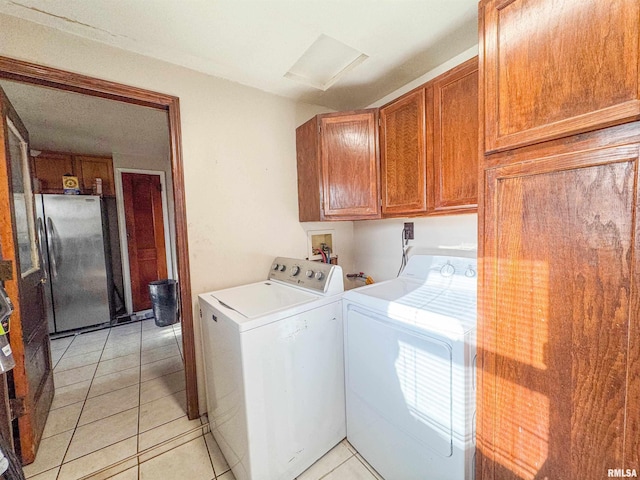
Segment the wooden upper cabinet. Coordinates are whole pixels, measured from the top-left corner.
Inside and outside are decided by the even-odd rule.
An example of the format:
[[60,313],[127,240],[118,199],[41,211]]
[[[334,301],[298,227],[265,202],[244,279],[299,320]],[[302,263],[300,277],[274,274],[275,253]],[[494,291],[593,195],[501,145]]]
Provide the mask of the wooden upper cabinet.
[[427,206],[427,128],[426,115],[427,103],[431,108],[432,98],[432,88],[420,88],[396,100],[380,109],[381,188],[382,192],[382,212],[384,216],[399,216],[425,213]]
[[478,170],[478,58],[475,57],[433,80],[433,153],[428,158],[429,185],[428,194],[428,214],[445,214],[473,212],[477,210]]
[[485,55],[480,67],[484,90],[485,152],[503,150],[618,124],[640,117],[640,67],[639,63],[640,21],[640,3],[636,0],[484,0],[480,6],[480,51]]
[[102,192],[104,196],[115,196],[114,176],[112,158],[108,157],[83,155],[76,155],[68,153],[46,151],[41,153],[33,159],[34,170],[33,175],[38,181],[33,183],[40,186],[37,193],[50,193],[59,194],[64,193],[62,178],[66,173],[78,177],[79,187],[82,194],[94,194],[94,185],[96,178],[102,178]]
[[378,195],[379,167],[377,148],[377,109],[341,113],[319,115],[296,129],[299,206],[299,221],[344,220],[378,218],[380,214]]
[[76,174],[79,178],[81,190],[85,193],[92,193],[95,182],[98,177],[102,180],[102,192],[104,196],[115,196],[113,166],[112,157],[85,156],[77,155],[74,157],[76,170]]
[[63,193],[63,188],[62,177],[66,174],[74,174],[73,160],[71,155],[55,152],[43,152],[33,158],[34,171],[33,176],[39,180],[34,183],[36,193]]

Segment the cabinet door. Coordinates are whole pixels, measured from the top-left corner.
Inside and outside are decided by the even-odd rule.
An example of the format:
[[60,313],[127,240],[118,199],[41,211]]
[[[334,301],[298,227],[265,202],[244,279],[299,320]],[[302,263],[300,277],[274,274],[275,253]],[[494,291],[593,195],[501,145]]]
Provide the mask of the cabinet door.
[[385,216],[389,216],[420,213],[426,211],[426,169],[427,145],[426,122],[427,94],[431,98],[431,89],[422,88],[380,109],[380,128],[382,195],[382,211]]
[[38,192],[45,193],[63,193],[62,177],[66,174],[73,174],[74,172],[72,157],[70,154],[66,154],[53,152],[41,152],[38,156],[34,157],[34,177],[38,179],[39,187]]
[[328,115],[321,118],[320,145],[320,153],[323,184],[323,195],[324,217],[328,219],[367,218],[379,216],[378,186],[377,132],[376,123],[377,118],[375,110],[344,115]]
[[512,158],[523,163],[488,170],[485,177],[484,240],[478,358],[480,391],[477,422],[478,472],[480,479],[553,479],[574,480],[607,478],[609,469],[638,468],[640,365],[638,327],[640,263],[637,219],[639,145],[633,145],[536,158],[535,152]]
[[434,80],[433,85],[434,106],[433,125],[433,153],[428,164],[429,176],[429,214],[467,213],[477,210],[478,156],[478,59],[475,57]]
[[636,0],[487,0],[480,7],[480,51],[484,53],[481,76],[484,80],[485,96],[485,120],[484,150],[488,152],[535,143],[542,140],[556,138],[628,121],[640,116],[639,79],[640,2]]
[[298,195],[299,217],[299,222],[318,221],[322,220],[321,212],[322,210],[322,195],[320,165],[319,158],[319,137],[318,118],[314,117],[296,129],[297,174],[298,180]]
[[80,187],[84,193],[91,193],[93,189],[93,185],[97,177],[101,178],[103,195],[108,196],[115,196],[112,157],[74,156],[76,167],[77,176],[79,177]]

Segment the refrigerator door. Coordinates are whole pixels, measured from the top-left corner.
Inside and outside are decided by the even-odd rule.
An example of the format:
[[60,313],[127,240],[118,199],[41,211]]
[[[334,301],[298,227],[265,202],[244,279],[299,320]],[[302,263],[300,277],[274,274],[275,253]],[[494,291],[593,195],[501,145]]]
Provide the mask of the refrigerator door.
[[55,313],[55,323],[57,332],[85,327],[110,321],[107,272],[100,196],[43,195],[44,210],[46,218],[45,224],[49,247],[49,261]]
[[37,213],[36,226],[37,234],[40,252],[42,260],[42,268],[44,279],[45,315],[47,320],[49,333],[55,333],[55,322],[53,300],[51,287],[50,266],[49,262],[48,243],[45,228],[45,221],[42,195],[35,195],[36,207],[36,215]]

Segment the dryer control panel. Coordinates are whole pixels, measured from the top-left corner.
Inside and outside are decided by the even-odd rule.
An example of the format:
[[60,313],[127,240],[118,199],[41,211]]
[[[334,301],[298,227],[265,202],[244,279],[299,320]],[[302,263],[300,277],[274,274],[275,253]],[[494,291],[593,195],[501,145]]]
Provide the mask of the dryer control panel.
[[344,291],[344,285],[341,267],[336,265],[307,260],[282,257],[277,257],[273,262],[270,269],[268,279],[327,295],[331,295],[340,293]]

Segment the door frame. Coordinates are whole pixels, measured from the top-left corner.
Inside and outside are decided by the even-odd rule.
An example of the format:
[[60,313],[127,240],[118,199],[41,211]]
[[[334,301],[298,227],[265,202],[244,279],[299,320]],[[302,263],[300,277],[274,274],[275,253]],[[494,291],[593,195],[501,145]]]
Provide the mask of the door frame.
[[178,97],[49,67],[14,59],[0,55],[0,78],[69,91],[167,111],[170,145],[171,170],[172,174],[175,218],[177,275],[181,280],[180,297],[180,304],[186,307],[181,310],[181,317],[186,390],[186,411],[189,419],[195,419],[199,416],[192,300],[189,259],[183,163],[182,157],[179,101]]
[[167,267],[167,278],[174,279],[173,257],[172,253],[173,247],[169,227],[169,220],[168,203],[166,193],[166,185],[165,172],[160,170],[153,170],[122,168],[116,168],[115,183],[116,202],[118,219],[123,281],[125,304],[128,313],[133,314],[133,301],[132,296],[128,247],[122,180],[122,173],[129,173],[159,176],[162,189],[161,194],[161,198],[163,213],[163,221],[165,244],[165,256]]

